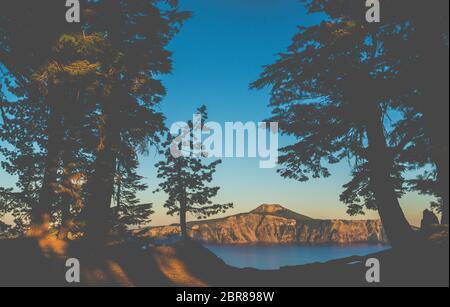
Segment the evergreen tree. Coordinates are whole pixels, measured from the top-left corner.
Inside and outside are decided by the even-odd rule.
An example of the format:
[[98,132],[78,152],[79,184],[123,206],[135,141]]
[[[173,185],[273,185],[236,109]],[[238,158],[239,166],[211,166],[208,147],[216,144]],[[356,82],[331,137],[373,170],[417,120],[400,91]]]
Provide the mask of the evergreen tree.
[[[16,88],[9,87],[16,97],[24,97],[8,105],[7,113],[10,118],[2,138],[14,147],[11,149],[4,149],[3,154],[8,158],[3,166],[10,174],[19,176],[19,188],[26,194],[35,193],[30,199],[34,199],[31,205],[31,235],[44,234],[50,227],[50,223],[62,200],[65,213],[75,193],[71,178],[76,175],[73,170],[77,164],[79,169],[85,169],[87,160],[83,155],[82,149],[84,145],[80,138],[87,135],[85,126],[92,108],[87,102],[87,97],[92,94],[91,83],[95,80],[98,64],[96,60],[103,45],[104,40],[97,35],[62,34],[49,51],[51,59],[39,66],[35,67],[27,83]],[[65,178],[61,180],[60,171],[64,167],[63,175]],[[61,218],[66,219],[67,214],[63,214]]]
[[[422,3],[418,2],[399,3],[392,1],[390,9],[393,13],[388,21],[394,24],[399,22],[405,30],[398,34],[392,26],[392,32],[382,31],[383,39],[390,39],[391,45],[387,46],[386,51],[392,61],[396,63],[399,73],[395,86],[403,94],[402,99],[396,101],[398,106],[405,114],[403,131],[411,130],[402,136],[401,141],[411,147],[409,151],[416,150],[415,156],[420,159],[412,160],[410,155],[407,161],[412,168],[417,168],[421,166],[425,156],[428,166],[412,186],[420,192],[425,192],[423,186],[430,178],[435,182],[433,190],[427,190],[437,198],[442,216],[442,224],[448,224],[449,218],[449,75],[449,1],[437,0],[424,11]],[[397,44],[393,43],[393,38],[397,40]],[[426,169],[433,168],[431,172]]]
[[[376,28],[361,20],[352,20],[343,16],[309,27],[301,27],[288,51],[282,54],[276,63],[267,67],[259,80],[252,84],[253,88],[272,87],[271,105],[274,115],[271,120],[280,122],[280,127],[284,132],[297,138],[297,143],[281,150],[285,153],[280,159],[282,176],[305,181],[312,177],[330,176],[326,163],[335,163],[350,157],[354,164],[353,181],[347,185],[347,190],[341,197],[350,203],[350,212],[359,212],[363,205],[354,201],[363,201],[372,208],[376,205],[391,244],[395,247],[408,247],[415,236],[400,207],[398,199],[403,189],[392,151],[389,146],[384,125],[387,112],[390,108],[392,98],[383,90],[395,72],[383,62],[383,42],[378,39]],[[367,197],[360,199],[353,194],[361,190]]]
[[165,88],[155,76],[171,72],[170,52],[165,48],[189,14],[177,10],[178,1],[151,1],[141,0],[133,2],[123,0],[119,1],[99,1],[92,4],[89,19],[92,25],[92,31],[99,31],[105,34],[112,47],[111,51],[115,54],[106,65],[100,81],[104,90],[99,98],[99,119],[98,140],[93,167],[88,179],[86,204],[87,216],[87,232],[94,243],[104,240],[110,228],[108,215],[110,210],[118,159],[124,143],[143,150],[150,143],[155,143],[159,141],[158,133],[164,130],[162,114],[156,111],[155,107],[161,100],[165,93]]
[[[113,199],[115,204],[113,208],[113,231],[120,234],[126,233],[133,228],[138,228],[147,225],[151,222],[150,217],[154,212],[152,209],[153,205],[149,203],[147,204],[141,204],[136,194],[147,189],[147,185],[141,182],[143,177],[138,175],[135,171],[137,167],[137,157],[131,159],[129,156],[126,158],[119,158],[118,160],[116,173]],[[125,166],[124,163],[133,164]]]
[[[9,104],[7,117],[13,117],[15,123],[21,123],[23,128],[26,128],[26,121],[31,121],[27,129],[15,129],[18,135],[6,135],[7,141],[12,140],[13,146],[21,141],[19,136],[24,136],[28,132],[27,136],[23,138],[25,145],[20,145],[22,153],[14,154],[12,159],[26,167],[29,173],[35,165],[30,162],[36,161],[31,153],[33,149],[28,141],[32,140],[31,135],[37,136],[39,132],[42,132],[40,124],[46,122],[57,128],[58,123],[55,116],[52,121],[45,119],[46,110],[37,104],[42,104],[43,100],[51,96],[55,97],[55,93],[49,87],[47,91],[52,93],[45,97],[39,94],[39,90],[33,80],[34,74],[45,65],[51,61],[52,47],[61,34],[74,28],[74,25],[70,25],[63,19],[57,17],[64,13],[64,7],[58,6],[51,0],[45,0],[38,3],[33,1],[21,0],[13,2],[1,2],[0,7],[1,14],[0,19],[0,61],[11,76],[12,80],[11,84],[15,87],[14,92],[21,100]],[[50,137],[50,134],[58,134],[62,129],[50,129],[43,134],[48,136],[49,143],[40,148],[48,150],[47,161],[42,163],[43,172],[47,175],[43,176],[42,185],[39,193],[43,198],[52,196],[52,190],[50,186],[54,183],[54,172],[50,171],[55,167],[53,156],[53,145],[55,137]],[[51,205],[48,201],[41,206],[39,202],[34,201],[31,212],[31,218],[37,225],[49,224]],[[37,147],[41,145],[42,138],[36,137],[33,146]],[[25,189],[27,196],[21,198],[29,200],[31,191]],[[22,177],[27,182],[37,178],[28,173],[31,179]],[[18,183],[23,186],[29,183]],[[31,164],[22,163],[27,160]],[[56,116],[59,111],[53,112]],[[22,106],[25,101],[26,107]],[[10,133],[9,129],[6,133]]]
[[[445,0],[437,0],[425,8],[425,3],[421,1],[395,0],[385,0],[382,5],[382,23],[373,27],[379,40],[383,41],[383,63],[395,71],[395,78],[391,78],[390,85],[383,88],[393,96],[392,105],[404,113],[404,119],[396,126],[399,130],[394,132],[392,142],[398,144],[397,149],[398,161],[405,164],[407,170],[423,171],[417,178],[409,183],[412,190],[435,196],[438,201],[432,203],[442,214],[442,224],[448,224],[449,200],[448,190],[449,180],[449,114],[449,45],[448,41],[449,17],[448,18],[449,2]],[[363,18],[365,9],[358,0],[341,1],[327,0],[304,0],[312,11],[326,12],[333,18],[359,20]],[[434,167],[433,171],[427,170]]]
[[[158,178],[163,180],[160,184],[156,192],[163,191],[169,196],[164,205],[168,210],[167,215],[178,215],[180,219],[180,224],[182,239],[185,240],[189,239],[187,220],[187,215],[191,214],[200,219],[203,219],[220,213],[224,213],[229,209],[233,207],[233,203],[221,204],[214,204],[212,200],[218,193],[220,189],[219,187],[210,187],[207,184],[212,182],[214,173],[221,160],[217,160],[210,163],[203,162],[202,159],[206,158],[203,149],[201,157],[197,157],[193,152],[194,147],[201,148],[200,140],[196,140],[193,133],[193,128],[204,129],[203,125],[207,118],[206,107],[202,107],[198,110],[202,117],[202,127],[195,127],[192,121],[188,121],[188,131],[183,131],[182,135],[190,135],[189,141],[190,153],[183,152],[183,141],[178,144],[173,136],[169,136],[162,152],[164,159],[155,165],[158,171]],[[172,153],[179,151],[180,155]]]
[[[6,158],[3,166],[10,174],[19,176],[18,187],[20,191],[2,190],[3,194],[15,198],[16,206],[25,209],[36,234],[49,230],[50,226],[60,225],[60,238],[66,237],[75,220],[82,224],[87,223],[86,233],[96,242],[104,240],[111,226],[111,201],[114,190],[114,181],[118,173],[125,173],[123,198],[130,204],[136,192],[145,187],[139,183],[140,177],[135,174],[137,153],[145,153],[148,145],[159,142],[158,133],[164,130],[162,114],[154,109],[166,91],[156,76],[171,71],[170,52],[164,49],[189,14],[177,10],[177,1],[82,1],[82,23],[70,25],[64,19],[65,6],[55,6],[52,0],[42,1],[19,0],[12,5],[1,5],[0,28],[0,61],[11,76],[9,89],[15,92],[16,101],[1,101],[2,122],[8,122],[8,127],[0,135],[11,147],[1,149]],[[148,215],[136,210],[137,220]]]

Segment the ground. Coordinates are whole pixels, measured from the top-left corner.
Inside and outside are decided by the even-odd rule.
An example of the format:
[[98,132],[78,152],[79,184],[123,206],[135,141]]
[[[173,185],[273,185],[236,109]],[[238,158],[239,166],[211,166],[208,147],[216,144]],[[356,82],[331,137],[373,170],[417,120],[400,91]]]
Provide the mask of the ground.
[[[26,239],[0,240],[0,286],[67,286],[65,278],[66,268],[65,263],[68,258],[76,258],[80,260],[81,268],[81,286],[183,286],[193,287],[216,286],[251,286],[255,287],[286,286],[371,286],[375,285],[394,286],[449,286],[449,254],[448,233],[441,235],[434,234],[433,241],[414,250],[402,253],[391,250],[364,257],[352,257],[333,261],[323,264],[315,264],[282,268],[278,270],[237,269],[229,266],[205,248],[195,242],[143,247],[142,241],[132,241],[113,244],[95,253],[85,253],[86,247],[81,241],[68,244],[54,239]],[[382,284],[368,284],[365,278],[366,270],[366,259],[374,257],[380,259]]]

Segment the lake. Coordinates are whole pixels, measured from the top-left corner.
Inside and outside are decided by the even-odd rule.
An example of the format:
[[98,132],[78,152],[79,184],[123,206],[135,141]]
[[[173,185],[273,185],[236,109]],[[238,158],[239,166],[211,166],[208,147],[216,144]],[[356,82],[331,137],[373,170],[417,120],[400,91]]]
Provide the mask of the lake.
[[320,245],[316,246],[294,245],[204,245],[210,250],[229,265],[240,268],[274,269],[278,269],[283,266],[308,264],[318,262],[326,262],[331,260],[353,256],[364,256],[391,248],[387,245],[375,244],[357,244],[355,245]]

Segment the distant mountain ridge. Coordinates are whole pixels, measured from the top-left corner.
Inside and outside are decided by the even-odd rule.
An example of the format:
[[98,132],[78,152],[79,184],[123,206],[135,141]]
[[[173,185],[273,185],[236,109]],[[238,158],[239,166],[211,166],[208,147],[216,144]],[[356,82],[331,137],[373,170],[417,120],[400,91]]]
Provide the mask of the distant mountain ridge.
[[300,222],[313,220],[314,219],[304,215],[302,215],[277,204],[264,204],[249,212],[251,213],[271,215],[290,219],[294,219]]
[[[189,234],[192,239],[206,243],[215,244],[255,244],[259,243],[270,244],[341,244],[364,243],[388,243],[382,224],[379,220],[325,220],[315,219],[295,212],[277,204],[264,204],[249,212],[216,219],[192,222],[188,223]],[[168,226],[151,227],[140,233],[145,236],[160,239],[177,237],[180,233],[180,228],[177,224]]]

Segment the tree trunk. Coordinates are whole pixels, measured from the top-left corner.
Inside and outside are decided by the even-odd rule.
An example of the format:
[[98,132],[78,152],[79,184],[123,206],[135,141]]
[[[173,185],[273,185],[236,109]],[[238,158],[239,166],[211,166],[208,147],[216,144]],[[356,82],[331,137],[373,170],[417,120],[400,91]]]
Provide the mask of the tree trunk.
[[187,240],[188,242],[189,237],[187,229],[187,221],[186,214],[187,216],[186,204],[182,203],[180,203],[180,224],[182,241],[186,242]]
[[115,146],[120,133],[117,127],[118,123],[114,121],[113,113],[110,106],[104,108],[104,112],[101,119],[102,123],[99,130],[99,143],[97,149],[97,153],[93,168],[93,172],[89,178],[88,187],[88,194],[86,203],[87,223],[86,235],[89,241],[95,245],[100,244],[100,246],[106,242],[111,226],[111,203],[114,186],[114,180],[116,168],[116,161]]
[[381,112],[378,106],[374,104],[372,115],[368,117],[367,127],[368,147],[368,160],[370,171],[370,181],[373,192],[375,196],[379,214],[388,238],[392,247],[401,249],[411,247],[414,236],[414,232],[405,217],[398,200],[391,177],[391,172],[393,164],[392,158],[389,153],[385,138]]
[[49,99],[51,109],[47,126],[48,141],[47,142],[47,155],[45,160],[44,175],[38,203],[32,208],[31,215],[31,223],[30,236],[40,236],[45,234],[49,230],[50,226],[52,211],[52,207],[56,198],[56,190],[58,176],[57,172],[60,165],[60,160],[61,146],[63,138],[63,131],[61,101],[58,101],[58,96],[54,91]]
[[72,182],[72,178],[75,166],[75,163],[72,150],[73,150],[72,141],[69,135],[69,139],[66,143],[66,147],[63,154],[63,168],[62,189],[61,212],[61,226],[59,231],[58,238],[62,240],[67,240],[72,221],[71,208],[72,205],[75,201],[74,193],[76,188]]

